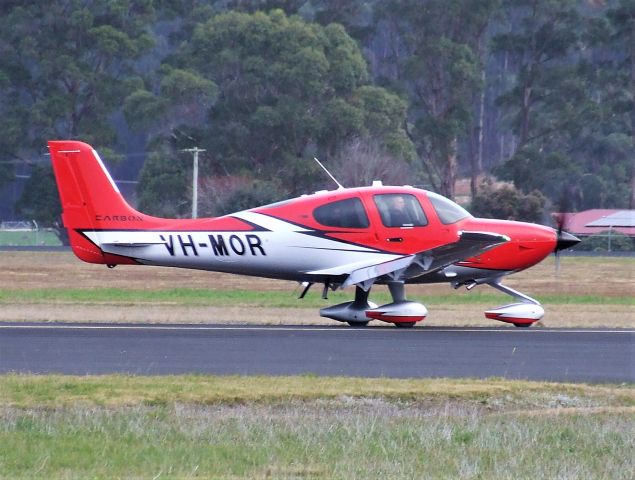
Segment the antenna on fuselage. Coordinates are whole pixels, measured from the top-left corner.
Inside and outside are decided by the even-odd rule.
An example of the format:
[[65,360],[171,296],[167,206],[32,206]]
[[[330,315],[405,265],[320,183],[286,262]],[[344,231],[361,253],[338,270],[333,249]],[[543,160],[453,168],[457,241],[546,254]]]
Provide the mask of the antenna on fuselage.
[[326,173],[338,186],[338,189],[343,189],[346,188],[342,186],[337,180],[326,168],[315,156],[314,159],[317,163]]

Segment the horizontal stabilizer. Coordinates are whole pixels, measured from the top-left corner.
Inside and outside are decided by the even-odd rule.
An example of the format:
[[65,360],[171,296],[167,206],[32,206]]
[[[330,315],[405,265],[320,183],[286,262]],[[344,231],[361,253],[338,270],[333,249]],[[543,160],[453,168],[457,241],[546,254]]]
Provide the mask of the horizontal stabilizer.
[[156,245],[162,245],[166,242],[143,243],[139,242],[137,243],[115,242],[102,242],[100,245],[103,247],[118,247],[133,248],[146,247]]
[[105,250],[110,251],[117,248],[136,248],[147,247],[155,245],[164,245],[165,241],[160,232],[148,231],[140,231],[142,230],[121,232],[122,231],[112,231],[86,230],[82,233],[96,245]]

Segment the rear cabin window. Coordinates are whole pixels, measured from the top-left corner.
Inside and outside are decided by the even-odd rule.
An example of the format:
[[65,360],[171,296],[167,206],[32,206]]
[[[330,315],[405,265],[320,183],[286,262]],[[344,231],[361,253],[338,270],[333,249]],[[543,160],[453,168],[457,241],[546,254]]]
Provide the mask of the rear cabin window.
[[329,203],[319,207],[314,210],[313,214],[316,221],[324,226],[346,228],[368,228],[369,222],[365,210],[359,198],[348,198],[350,199],[341,200]]
[[428,197],[434,208],[442,224],[451,224],[463,219],[472,216],[466,210],[447,198],[432,192],[427,192]]
[[425,226],[429,223],[419,202],[414,195],[406,194],[382,194],[374,196],[374,200],[380,214],[383,225],[387,227],[412,227]]

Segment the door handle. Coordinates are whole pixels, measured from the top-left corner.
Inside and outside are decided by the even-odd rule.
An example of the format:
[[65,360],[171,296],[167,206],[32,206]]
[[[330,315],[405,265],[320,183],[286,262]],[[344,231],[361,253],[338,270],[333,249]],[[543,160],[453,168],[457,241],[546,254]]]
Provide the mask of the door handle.
[[386,241],[391,242],[397,242],[395,243],[403,242],[403,238],[401,237],[391,237],[386,239],[388,240]]

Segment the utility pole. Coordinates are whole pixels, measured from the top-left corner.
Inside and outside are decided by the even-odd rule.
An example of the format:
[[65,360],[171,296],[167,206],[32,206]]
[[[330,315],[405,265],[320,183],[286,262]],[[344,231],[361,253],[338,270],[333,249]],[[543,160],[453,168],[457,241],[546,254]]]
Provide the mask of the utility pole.
[[193,153],[193,169],[192,192],[192,218],[197,218],[198,214],[198,158],[199,153],[207,151],[204,149],[199,149],[197,146],[192,148],[180,150],[184,152],[189,152]]

